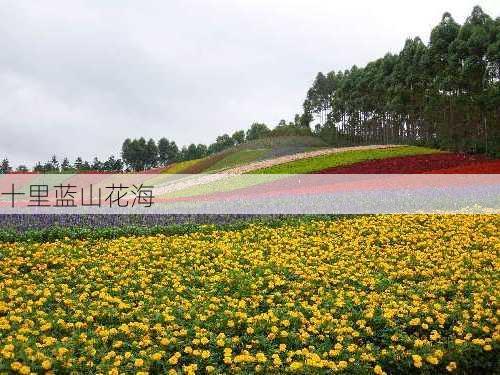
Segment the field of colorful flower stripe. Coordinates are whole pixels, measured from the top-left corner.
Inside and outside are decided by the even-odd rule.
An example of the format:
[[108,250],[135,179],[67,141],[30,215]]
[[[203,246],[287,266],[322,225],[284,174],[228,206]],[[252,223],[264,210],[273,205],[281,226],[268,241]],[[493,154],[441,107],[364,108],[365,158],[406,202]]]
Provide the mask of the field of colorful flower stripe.
[[349,165],[324,169],[315,173],[326,174],[407,174],[430,173],[478,174],[496,174],[500,173],[500,160],[492,160],[480,155],[471,155],[452,153],[434,153],[436,154],[417,155],[394,157],[383,159],[365,161]]
[[369,160],[376,160],[397,157],[421,155],[440,153],[441,151],[431,148],[414,146],[392,145],[371,145],[369,146],[345,147],[331,149],[323,154],[319,153],[311,153],[301,156],[297,155],[292,158],[279,158],[275,160],[266,161],[261,164],[246,166],[239,169],[235,169],[235,173],[279,174],[298,174],[315,173],[330,168],[344,166]]
[[404,216],[392,215],[323,220],[300,221],[274,226],[256,223],[234,230],[197,231],[178,235],[134,236],[115,239],[63,239],[53,242],[0,243],[0,373],[124,373],[272,373],[325,374],[334,371],[353,374],[384,373],[493,373],[498,363],[500,328],[498,323],[500,220],[496,215]]

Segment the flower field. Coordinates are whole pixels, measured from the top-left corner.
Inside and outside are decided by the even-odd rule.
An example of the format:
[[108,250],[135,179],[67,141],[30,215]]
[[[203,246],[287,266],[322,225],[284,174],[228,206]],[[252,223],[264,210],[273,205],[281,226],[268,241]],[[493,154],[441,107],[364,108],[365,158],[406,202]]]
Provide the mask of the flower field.
[[481,155],[470,155],[454,153],[436,153],[434,154],[405,156],[395,157],[389,157],[384,159],[363,161],[350,165],[344,165],[330,168],[326,168],[316,173],[331,174],[412,174],[416,173],[463,174],[496,174],[500,173],[500,160],[496,159],[490,159]]
[[493,215],[391,215],[288,221],[275,225],[255,222],[238,228],[215,228],[170,235],[130,236],[113,239],[63,239],[42,243],[30,241],[0,244],[0,373],[161,373],[289,373],[312,374],[336,371],[343,373],[493,373],[498,360],[500,326],[498,321],[500,228],[500,217]]
[[440,151],[432,148],[412,146],[382,145],[373,145],[369,146],[361,146],[357,147],[332,149],[337,152],[321,154],[308,153],[306,158],[292,159],[283,159],[278,163],[272,162],[256,165],[256,169],[246,167],[245,170],[236,170],[236,173],[280,174],[297,174],[316,173],[330,168],[343,167],[372,160],[382,160],[388,158],[393,158],[407,156],[425,155],[439,153]]

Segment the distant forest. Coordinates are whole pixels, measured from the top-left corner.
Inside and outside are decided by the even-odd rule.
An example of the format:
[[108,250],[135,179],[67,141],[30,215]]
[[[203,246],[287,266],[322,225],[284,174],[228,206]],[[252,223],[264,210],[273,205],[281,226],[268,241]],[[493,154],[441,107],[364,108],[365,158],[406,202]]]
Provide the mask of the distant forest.
[[463,25],[459,25],[448,12],[444,14],[440,23],[432,30],[429,43],[425,45],[420,38],[408,39],[398,55],[388,54],[362,68],[353,66],[350,70],[318,74],[304,104],[304,120],[309,124],[314,118],[320,121],[314,132],[331,144],[395,143],[420,144],[458,151],[499,155],[500,135],[500,17],[493,19],[477,5]]
[[[292,122],[281,121],[273,130],[263,123],[255,123],[246,131],[240,130],[231,135],[225,134],[217,137],[211,145],[193,144],[179,148],[174,141],[163,138],[159,140],[127,139],[122,144],[121,159],[111,156],[107,161],[99,161],[96,157],[91,163],[78,158],[73,164],[65,157],[60,164],[55,155],[46,163],[38,162],[33,170],[37,172],[109,171],[118,172],[125,169],[139,171],[186,160],[201,158],[245,142],[261,138],[290,135],[316,135],[331,145],[338,146],[377,143],[398,143],[422,145],[469,153],[485,153],[496,157],[500,157],[500,17],[493,19],[477,5],[463,25],[458,24],[448,12],[444,14],[440,23],[432,30],[429,43],[425,44],[420,38],[408,39],[399,55],[388,54],[362,68],[355,66],[348,70],[318,74],[306,96],[302,114],[297,114]],[[13,170],[5,158],[0,164],[0,173],[8,173]],[[22,172],[29,170],[24,165],[15,170]]]
[[[174,141],[170,141],[166,138],[162,138],[157,141],[151,139],[147,140],[142,137],[138,139],[127,139],[122,143],[121,158],[117,158],[113,155],[103,162],[96,157],[90,162],[86,161],[79,157],[72,164],[67,157],[60,161],[55,154],[46,163],[38,162],[33,168],[32,172],[44,173],[103,172],[142,171],[167,165],[176,162],[198,159],[250,141],[264,138],[286,136],[309,136],[313,135],[309,127],[304,127],[298,123],[300,116],[296,115],[296,122],[287,123],[283,120],[273,129],[262,123],[255,123],[246,131],[242,130],[236,131],[232,135],[224,134],[216,138],[215,142],[207,146],[203,144],[192,144],[179,148]],[[18,172],[22,173],[30,171],[26,166],[20,165],[14,171],[7,158],[0,162],[0,174],[5,173]]]

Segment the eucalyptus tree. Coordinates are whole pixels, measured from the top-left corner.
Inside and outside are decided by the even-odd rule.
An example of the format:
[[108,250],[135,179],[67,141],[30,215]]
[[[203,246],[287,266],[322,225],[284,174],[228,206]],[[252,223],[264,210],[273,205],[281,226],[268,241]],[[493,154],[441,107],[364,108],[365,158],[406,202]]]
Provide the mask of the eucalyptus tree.
[[328,142],[357,144],[372,142],[399,142],[425,144],[464,151],[498,153],[500,142],[500,18],[493,19],[482,11],[481,7],[475,7],[463,25],[459,25],[448,12],[444,14],[439,24],[433,28],[428,46],[419,38],[408,38],[399,54],[389,54],[362,67],[355,66],[343,72],[318,73],[304,100],[304,116],[319,118],[320,123],[316,125],[315,132]]

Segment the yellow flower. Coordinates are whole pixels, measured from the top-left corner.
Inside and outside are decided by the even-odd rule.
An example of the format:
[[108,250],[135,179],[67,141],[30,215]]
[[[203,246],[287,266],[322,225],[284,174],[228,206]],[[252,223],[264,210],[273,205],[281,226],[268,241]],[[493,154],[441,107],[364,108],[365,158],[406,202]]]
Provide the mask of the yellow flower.
[[12,362],[10,366],[12,370],[17,371],[20,369],[21,369],[22,365],[21,363],[16,361],[17,362]]
[[456,363],[454,362],[450,362],[447,366],[447,368],[446,366],[447,371],[451,372],[455,370],[457,367]]
[[296,371],[301,369],[303,367],[303,363],[295,361],[290,364],[290,368],[292,371]]
[[60,348],[59,348],[57,352],[58,356],[62,357],[63,356],[69,352],[70,351],[66,348],[62,347]]
[[48,359],[47,359],[42,362],[42,368],[45,370],[49,370],[52,366],[52,362]]
[[156,353],[154,353],[151,357],[151,358],[153,361],[157,361],[161,360],[161,359],[163,355],[162,353],[158,352]]
[[439,362],[438,358],[437,358],[434,356],[427,356],[426,359],[427,362],[433,365],[437,365]]
[[117,341],[113,344],[113,348],[119,348],[123,346],[123,342],[119,340]]
[[414,366],[418,368],[422,367],[422,357],[420,355],[414,354],[416,355],[412,355],[412,358]]
[[277,367],[281,366],[282,362],[279,356],[277,355],[273,355],[273,364],[276,368]]
[[178,353],[176,353],[170,357],[168,361],[171,365],[175,365],[177,364],[180,357],[180,353],[176,352]]
[[266,357],[263,352],[258,352],[255,357],[256,357],[257,361],[262,363],[266,362]]
[[436,341],[442,336],[435,330],[434,329],[431,333],[430,338],[431,340]]
[[[408,360],[417,371],[431,369],[457,371],[456,365],[446,358],[458,358],[466,345],[491,353],[500,337],[496,312],[495,267],[484,267],[499,263],[498,215],[378,215],[330,220],[316,219],[281,224],[279,228],[259,223],[232,230],[220,230],[214,227],[180,234],[120,237],[113,239],[0,242],[0,363],[11,373],[46,371],[108,373],[148,372],[150,363],[165,362],[168,373],[226,372],[340,372],[353,373],[361,366],[370,366],[374,372],[383,373],[382,364]],[[457,294],[451,299],[442,299],[443,291],[466,286],[471,292]],[[116,311],[110,323],[108,314]],[[380,272],[386,275],[381,285]],[[328,338],[336,338],[330,345]]]

